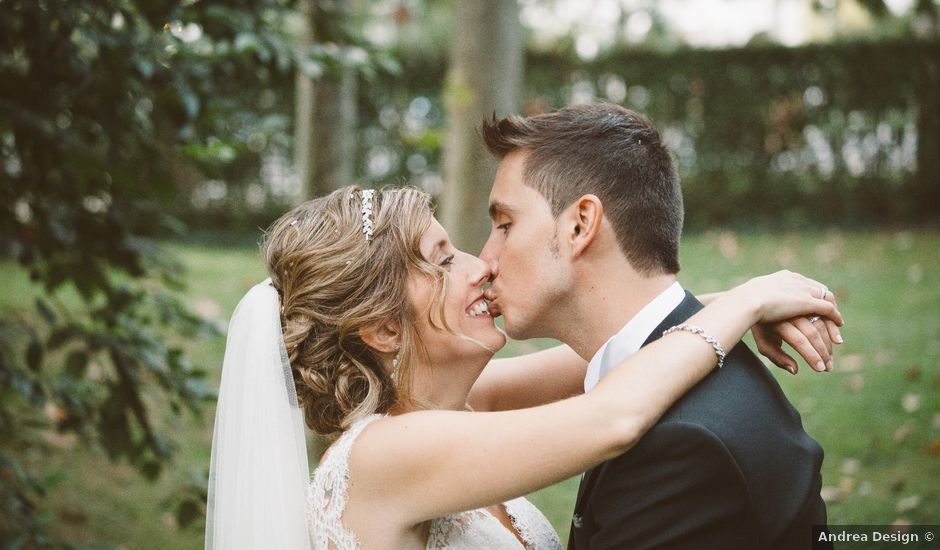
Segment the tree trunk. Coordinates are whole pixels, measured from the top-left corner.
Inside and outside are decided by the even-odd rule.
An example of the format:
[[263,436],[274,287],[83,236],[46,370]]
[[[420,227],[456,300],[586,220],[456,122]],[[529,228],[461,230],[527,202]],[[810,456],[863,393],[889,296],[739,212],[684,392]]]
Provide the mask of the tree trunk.
[[340,74],[333,78],[322,78],[316,82],[315,87],[313,134],[310,155],[313,159],[311,181],[319,194],[326,194],[340,187],[354,183],[355,172],[356,144],[355,135],[357,116],[357,74],[355,69],[345,67],[340,70]]
[[928,219],[935,219],[940,210],[940,103],[937,99],[940,95],[940,63],[936,54],[932,55],[925,55],[919,60],[921,77],[918,85],[917,144],[917,170],[915,178],[916,191],[915,193],[917,214]]
[[441,220],[456,246],[475,253],[481,249],[488,234],[488,196],[496,165],[479,138],[478,130],[483,117],[502,116],[517,111],[523,72],[523,35],[516,2],[508,0],[457,1],[456,27],[445,91],[445,100],[449,123],[444,145],[443,172],[443,192],[440,198]]
[[[323,74],[315,81],[298,70],[295,86],[295,139],[294,170],[301,183],[303,197],[309,199],[329,192],[339,187],[354,183],[355,167],[355,132],[357,121],[357,75],[354,69],[343,67]],[[334,42],[343,48],[344,38],[337,29],[341,28],[342,22],[337,20],[348,17],[349,11],[345,4],[321,0],[307,0],[300,5],[304,16],[304,26],[300,39],[300,46],[306,50],[315,40]]]
[[[293,165],[294,173],[300,183],[302,198],[309,199],[316,195],[311,185],[312,163],[313,121],[315,101],[313,79],[298,68],[296,69],[295,86],[294,152]],[[300,3],[300,9],[303,21],[298,41],[300,50],[306,52],[313,43],[313,24],[314,0],[308,0]]]

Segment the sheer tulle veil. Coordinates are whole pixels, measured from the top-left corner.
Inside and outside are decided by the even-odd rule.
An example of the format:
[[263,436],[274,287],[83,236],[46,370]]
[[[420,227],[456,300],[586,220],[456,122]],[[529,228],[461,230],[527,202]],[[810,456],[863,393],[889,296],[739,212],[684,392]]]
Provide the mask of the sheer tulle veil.
[[306,495],[309,473],[302,416],[281,331],[278,294],[268,279],[251,288],[238,304],[229,325],[215,422],[209,475],[205,548],[214,550],[271,549],[309,550],[311,546]]

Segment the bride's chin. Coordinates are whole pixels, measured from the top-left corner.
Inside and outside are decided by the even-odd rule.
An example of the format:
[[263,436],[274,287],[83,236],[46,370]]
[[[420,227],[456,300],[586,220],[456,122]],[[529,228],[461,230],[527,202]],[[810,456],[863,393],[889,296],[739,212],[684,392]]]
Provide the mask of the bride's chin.
[[507,341],[507,337],[504,331],[494,324],[493,328],[492,345],[489,345],[492,351],[492,355],[501,350],[506,345]]

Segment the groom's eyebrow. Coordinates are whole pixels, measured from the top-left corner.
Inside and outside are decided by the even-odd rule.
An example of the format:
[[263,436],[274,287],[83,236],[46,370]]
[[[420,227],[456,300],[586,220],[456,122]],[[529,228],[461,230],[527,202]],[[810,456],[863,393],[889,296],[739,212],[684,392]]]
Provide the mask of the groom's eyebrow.
[[510,214],[514,212],[513,208],[499,201],[495,201],[489,205],[489,217],[494,218],[499,214]]

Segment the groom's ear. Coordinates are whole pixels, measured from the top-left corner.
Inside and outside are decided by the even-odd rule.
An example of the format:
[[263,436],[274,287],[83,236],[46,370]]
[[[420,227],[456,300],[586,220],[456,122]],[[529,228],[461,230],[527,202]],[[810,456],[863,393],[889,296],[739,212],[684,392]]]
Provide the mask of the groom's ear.
[[579,257],[591,244],[599,234],[604,214],[603,204],[597,196],[592,194],[586,194],[577,199],[569,208],[567,214],[567,224],[569,228],[566,233],[571,249],[573,258]]
[[361,328],[359,332],[362,339],[365,344],[377,351],[387,353],[395,352],[395,345],[401,342],[401,337],[398,325],[390,321],[384,321]]

